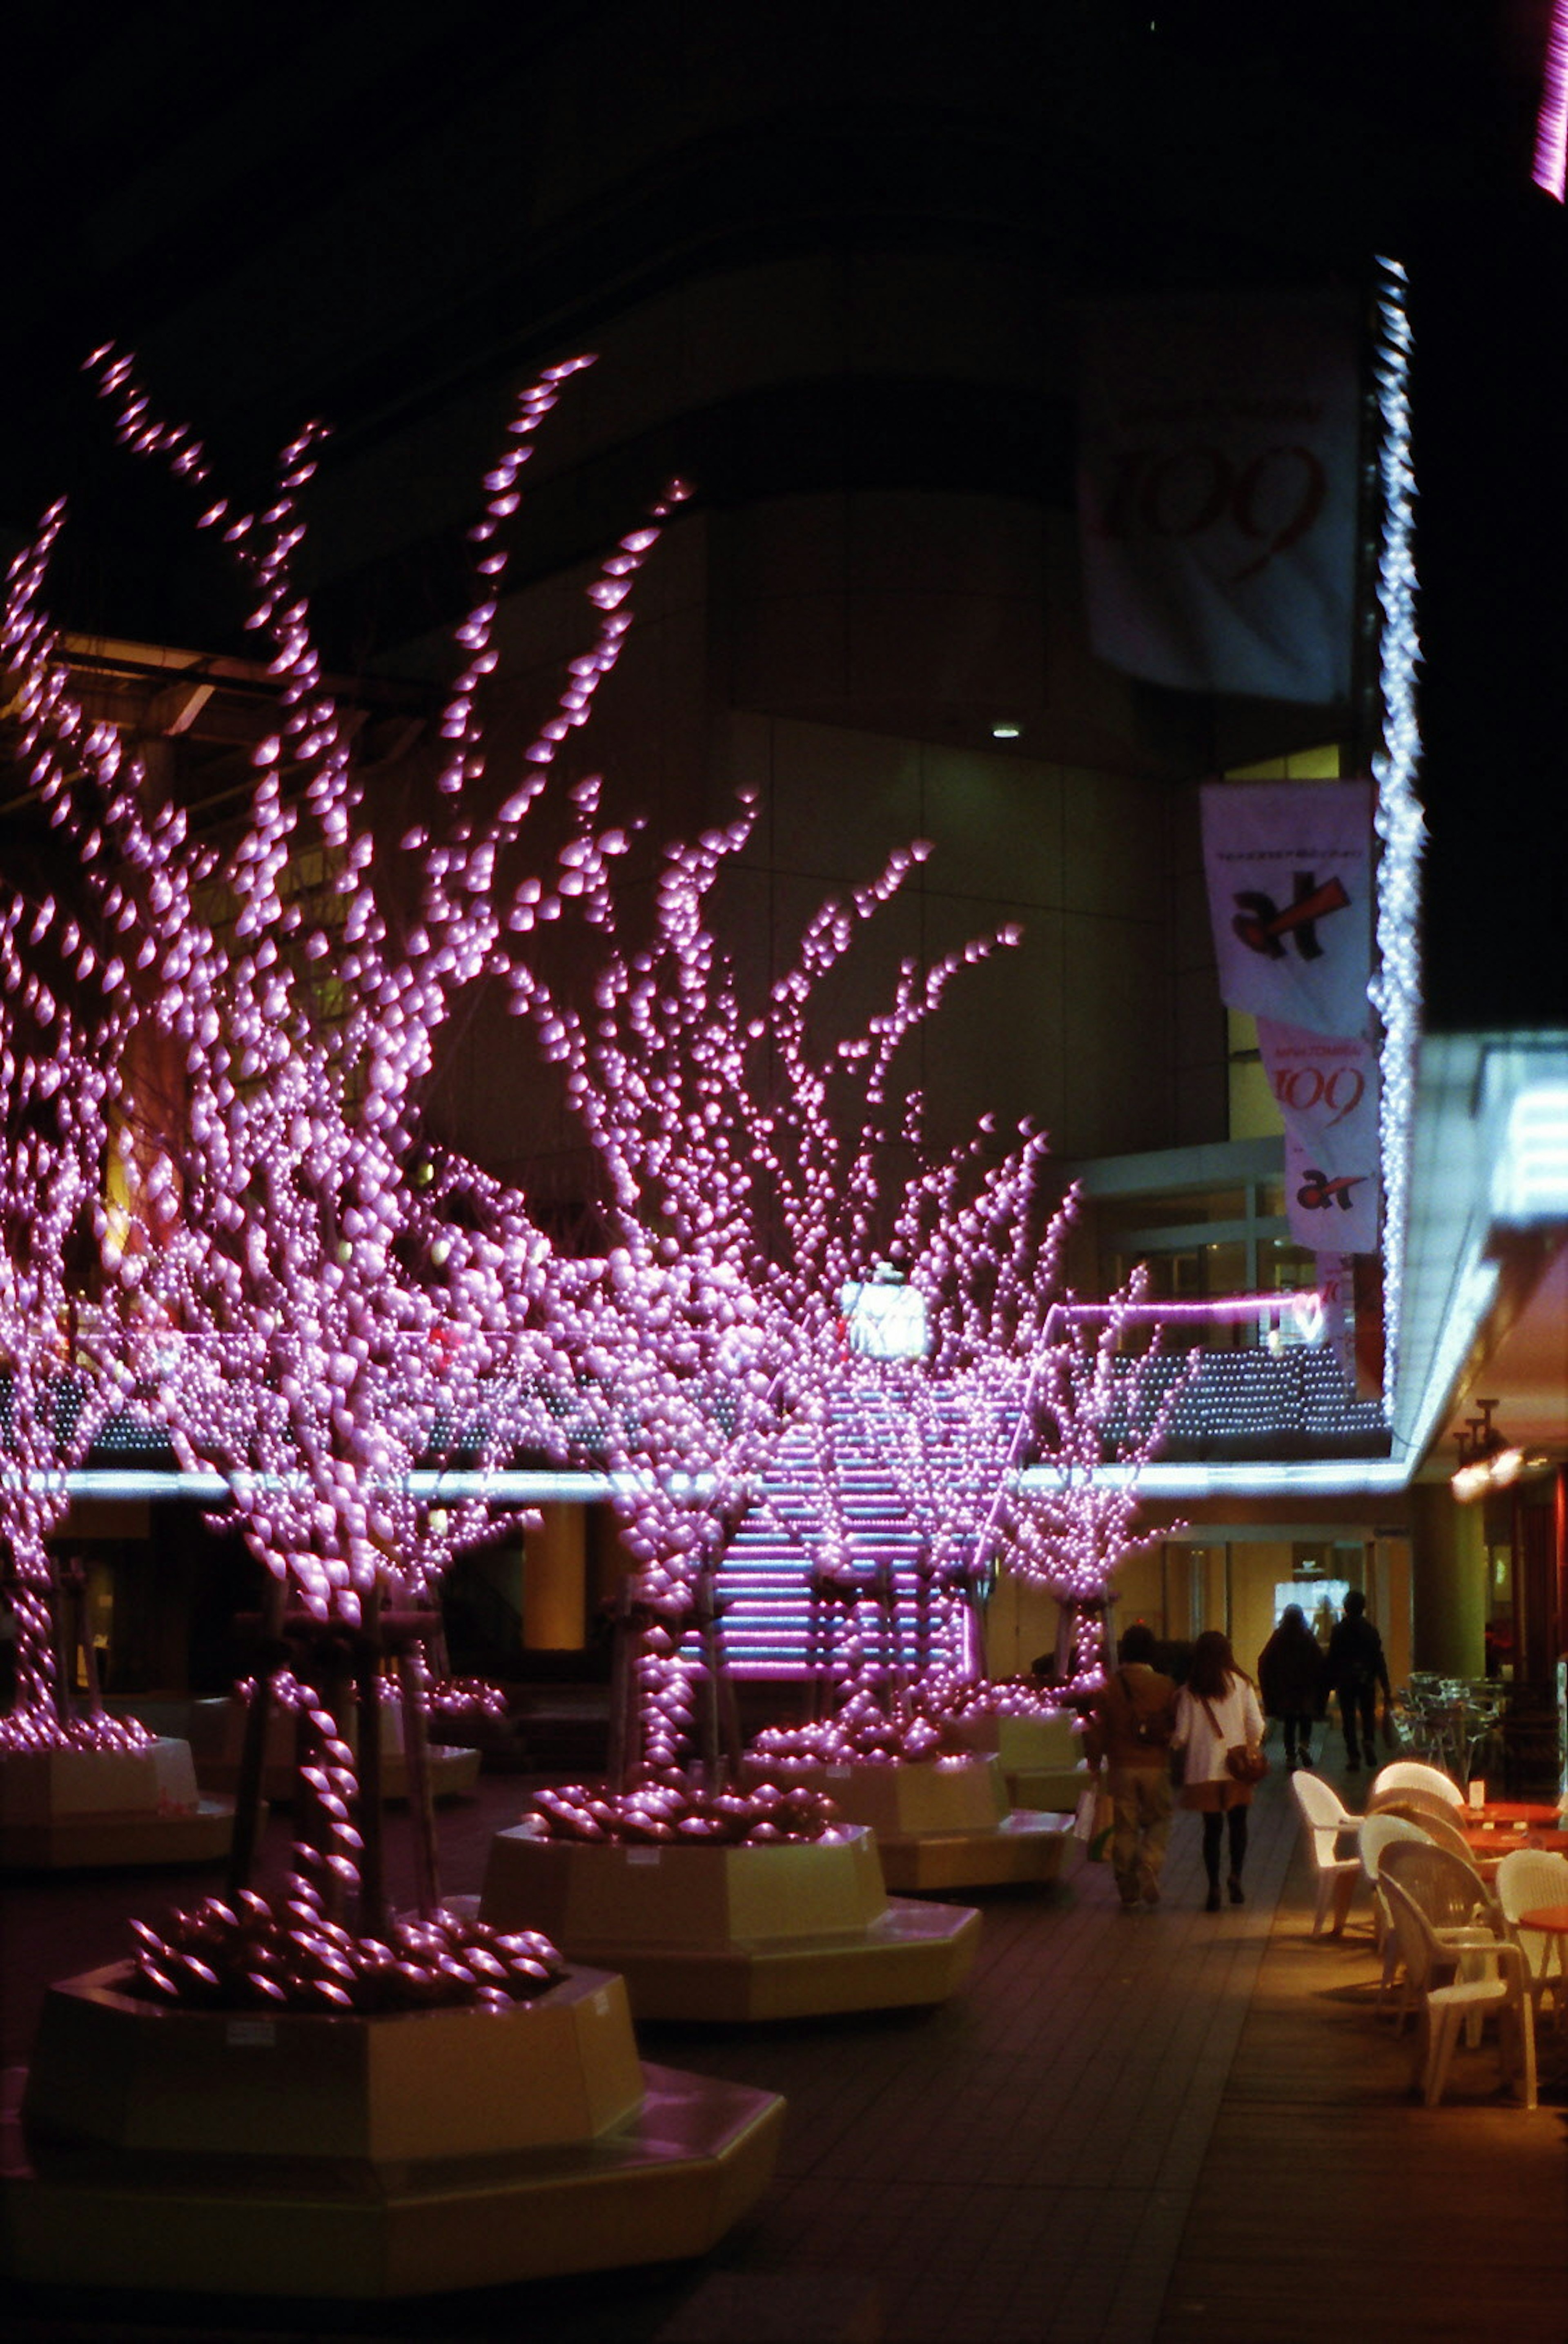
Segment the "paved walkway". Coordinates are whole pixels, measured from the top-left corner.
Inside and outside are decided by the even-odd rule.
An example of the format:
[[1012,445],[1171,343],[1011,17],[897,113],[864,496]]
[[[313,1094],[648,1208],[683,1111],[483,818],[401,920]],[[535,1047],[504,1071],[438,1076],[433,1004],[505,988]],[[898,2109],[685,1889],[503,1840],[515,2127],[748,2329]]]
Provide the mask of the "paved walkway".
[[[1310,2344],[1353,2331],[1386,2340],[1506,2336],[1512,2344],[1563,2344],[1568,2336],[1568,2088],[1532,2117],[1499,2096],[1492,2049],[1461,2055],[1450,2102],[1428,2113],[1409,2092],[1409,2050],[1371,2011],[1376,1966],[1364,1925],[1336,1944],[1310,1939],[1310,1895],[1285,1777],[1274,1773],[1256,1803],[1246,1907],[1203,1914],[1196,1821],[1178,1818],[1160,1909],[1125,1916],[1105,1868],[1083,1865],[1063,1888],[988,1894],[978,1965],[964,1992],[937,2010],[726,2033],[649,2029],[651,2058],[783,2091],[791,2107],[775,2187],[754,2217],[703,2264],[372,2308],[90,2297],[15,2299],[0,2316],[5,2344],[132,2344],[131,2339],[343,2335],[586,2344],[745,2344],[882,2338],[891,2344]],[[140,1876],[18,1885],[8,1892],[5,1946],[6,2059],[22,2056],[46,1978],[119,1956],[126,1915],[194,1896],[207,1882]],[[519,1810],[517,1778],[486,1778],[476,1801],[445,1812],[446,1888],[476,1889],[490,1834]]]

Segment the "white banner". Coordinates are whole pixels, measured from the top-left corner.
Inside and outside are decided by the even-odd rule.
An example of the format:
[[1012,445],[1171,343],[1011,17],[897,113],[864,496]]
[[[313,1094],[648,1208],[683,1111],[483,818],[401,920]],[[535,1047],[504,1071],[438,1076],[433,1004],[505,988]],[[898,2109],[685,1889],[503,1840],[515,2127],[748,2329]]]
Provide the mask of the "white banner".
[[1374,1046],[1362,1037],[1322,1036],[1259,1017],[1257,1027],[1263,1063],[1284,1122],[1287,1210],[1292,1237],[1313,1250],[1351,1255],[1375,1251],[1379,1237],[1380,1155],[1378,1063]]
[[1079,526],[1090,640],[1100,656],[1132,674],[1177,687],[1328,704],[1349,696],[1353,625],[1359,420],[1358,368],[1353,315],[1340,301],[1179,298],[1101,305],[1087,313],[1081,339]]
[[1366,1035],[1371,1024],[1368,995],[1373,937],[1372,788],[1367,782],[1318,783],[1210,783],[1201,791],[1204,857],[1221,997],[1229,1006],[1323,1034]]

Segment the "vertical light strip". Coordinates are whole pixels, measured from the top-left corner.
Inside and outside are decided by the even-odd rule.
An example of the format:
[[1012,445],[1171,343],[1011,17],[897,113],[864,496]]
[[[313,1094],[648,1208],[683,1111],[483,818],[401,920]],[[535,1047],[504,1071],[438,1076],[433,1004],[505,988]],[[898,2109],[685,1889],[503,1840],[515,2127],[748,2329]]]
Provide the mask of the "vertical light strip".
[[1381,641],[1382,746],[1372,765],[1378,791],[1374,823],[1382,846],[1378,873],[1377,933],[1380,966],[1369,991],[1383,1025],[1381,1137],[1384,1193],[1383,1258],[1385,1324],[1384,1398],[1391,1422],[1401,1356],[1401,1290],[1407,1248],[1414,1084],[1421,995],[1418,922],[1423,816],[1414,786],[1421,749],[1414,686],[1420,650],[1415,623],[1415,575],[1411,546],[1414,480],[1410,450],[1409,367],[1411,335],[1404,298],[1405,272],[1397,261],[1380,260],[1379,337],[1375,365],[1382,430],[1380,460],[1383,517],[1378,592],[1383,616]]
[[1532,175],[1534,183],[1560,203],[1568,192],[1568,0],[1554,0],[1543,64],[1542,96],[1536,120],[1536,135]]

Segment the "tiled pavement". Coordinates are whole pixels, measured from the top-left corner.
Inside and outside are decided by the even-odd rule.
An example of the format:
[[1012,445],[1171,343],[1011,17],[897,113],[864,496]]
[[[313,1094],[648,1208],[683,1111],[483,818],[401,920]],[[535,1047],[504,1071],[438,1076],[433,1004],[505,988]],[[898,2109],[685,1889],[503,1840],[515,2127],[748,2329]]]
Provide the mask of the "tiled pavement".
[[[1195,1821],[1178,1817],[1160,1909],[1124,1916],[1105,1868],[1083,1865],[1061,1889],[986,1894],[982,1947],[966,1988],[941,2009],[723,2033],[663,2027],[643,2036],[652,2059],[784,2092],[790,2114],[775,2185],[756,2215],[703,2263],[380,2307],[67,2295],[15,2299],[0,2314],[5,2344],[127,2344],[135,2339],[307,2337],[548,2339],[548,2344],[738,2344],[885,2338],[891,2344],[1243,2344],[1266,2338],[1309,2344],[1353,2329],[1385,2341],[1506,2335],[1512,2344],[1564,2344],[1568,2337],[1568,2090],[1533,2117],[1499,2096],[1491,2049],[1462,2056],[1450,2103],[1430,2114],[1408,2092],[1409,2053],[1371,2014],[1374,1962],[1364,1926],[1338,1945],[1310,1940],[1310,1894],[1284,1775],[1274,1773],[1256,1803],[1246,1907],[1204,1915]],[[12,1886],[4,1945],[5,2059],[22,2058],[46,1979],[119,1955],[125,1918],[207,1884],[139,1875]],[[478,1800],[445,1813],[446,1887],[476,1889],[491,1831],[516,1815],[517,1779],[485,1779]]]

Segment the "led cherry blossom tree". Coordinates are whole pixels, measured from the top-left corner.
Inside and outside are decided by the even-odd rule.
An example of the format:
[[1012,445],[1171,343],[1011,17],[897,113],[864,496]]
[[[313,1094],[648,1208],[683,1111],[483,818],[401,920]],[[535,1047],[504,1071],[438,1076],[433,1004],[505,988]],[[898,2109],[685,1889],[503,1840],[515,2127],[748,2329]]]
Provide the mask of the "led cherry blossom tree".
[[[1039,1713],[1038,1692],[1023,1682],[994,1683],[980,1670],[977,1635],[960,1632],[980,1612],[1000,1565],[1052,1591],[1061,1609],[1053,1705],[1098,1681],[1098,1624],[1117,1568],[1158,1532],[1136,1532],[1141,1471],[1158,1450],[1198,1354],[1175,1364],[1158,1356],[1158,1307],[1146,1304],[1143,1271],[1106,1305],[1079,1305],[1055,1284],[1062,1241],[1077,1204],[1073,1193],[1049,1216],[1030,1209],[1043,1143],[1027,1135],[1022,1147],[988,1172],[972,1202],[948,1192],[926,1230],[925,1271],[916,1273],[929,1338],[918,1353],[855,1359],[843,1405],[861,1456],[873,1458],[895,1492],[916,1544],[916,1635],[898,1642],[889,1571],[858,1574],[858,1591],[886,1612],[878,1648],[847,1638],[836,1659],[836,1713],[758,1735],[754,1753],[778,1759],[927,1758],[964,1747],[963,1723],[984,1714]],[[828,1443],[816,1454],[813,1504],[835,1522],[847,1565],[854,1561],[855,1531],[845,1511],[838,1451]],[[918,1238],[917,1219],[905,1225],[905,1243]],[[932,1621],[946,1610],[945,1634]]]
[[[979,941],[924,972],[906,963],[886,1009],[863,1033],[823,1046],[812,1030],[824,980],[927,850],[903,850],[848,903],[828,902],[808,927],[794,964],[752,1007],[704,916],[724,862],[744,847],[754,815],[746,799],[735,822],[664,856],[651,936],[640,950],[617,945],[602,970],[589,1015],[529,968],[513,976],[515,1001],[532,1016],[601,1170],[607,1253],[595,1271],[581,1266],[561,1339],[575,1360],[634,1571],[628,1584],[621,1652],[619,1807],[558,1796],[539,1802],[561,1829],[642,1828],[679,1813],[717,1831],[749,1824],[733,1801],[719,1814],[692,1816],[693,1774],[680,1762],[695,1740],[703,1785],[723,1779],[740,1753],[726,1707],[723,1639],[713,1591],[720,1562],[793,1425],[824,1439],[844,1361],[840,1294],[882,1242],[934,1228],[982,1143],[934,1164],[922,1161],[919,1097],[896,1098],[892,1081],[897,1049],[938,1005],[954,974],[1014,935]],[[890,1187],[886,1167],[896,1157],[917,1164],[900,1188]]]
[[[393,855],[374,834],[349,753],[351,728],[326,681],[293,567],[303,530],[297,502],[322,435],[313,425],[287,450],[270,502],[251,513],[212,496],[204,450],[186,429],[157,422],[126,360],[105,350],[95,360],[123,439],[198,485],[202,524],[230,543],[278,687],[279,725],[255,751],[248,807],[228,841],[199,839],[107,726],[90,724],[75,701],[40,595],[65,507],[56,506],[10,580],[3,646],[19,674],[24,760],[35,794],[75,854],[71,878],[113,975],[141,1026],[173,1045],[182,1095],[155,1137],[126,1131],[124,1157],[142,1169],[129,1242],[116,1247],[116,1268],[147,1328],[137,1358],[183,1460],[217,1468],[250,1546],[274,1576],[276,1622],[290,1609],[318,1630],[317,1761],[304,1772],[318,1825],[280,1936],[258,1903],[192,1923],[197,1973],[149,1951],[148,1976],[201,1989],[217,1939],[233,1938],[252,1975],[262,1938],[296,1967],[320,1935],[357,1897],[361,1934],[384,1950],[376,1803],[361,1798],[339,1694],[355,1672],[374,1771],[375,1668],[399,1606],[417,1622],[448,1559],[488,1525],[482,1500],[453,1504],[428,1484],[433,1451],[481,1465],[516,1428],[517,1398],[556,1365],[541,1311],[549,1250],[521,1212],[513,1216],[505,1317],[483,1264],[420,1188],[421,1109],[440,1031],[463,987],[511,966],[517,939],[575,903],[590,921],[603,916],[608,864],[625,838],[596,828],[597,784],[576,789],[551,881],[508,867],[521,823],[544,792],[559,744],[588,714],[631,621],[622,606],[658,526],[622,540],[591,589],[599,631],[507,788],[486,782],[481,696],[497,662],[490,640],[505,556],[496,534],[516,506],[520,444],[487,476],[488,510],[475,530],[478,592],[457,637],[467,660],[441,719],[449,751],[430,794],[443,816],[411,830]],[[510,429],[520,441],[535,430],[574,361],[524,391]],[[333,880],[313,899],[291,881],[303,850],[319,851]],[[310,1971],[302,1991],[331,2003],[353,1994]],[[432,1849],[421,1902],[435,1902]]]
[[[938,1183],[920,1185],[905,1197],[896,1239],[920,1304],[926,1339],[922,1350],[854,1356],[849,1402],[861,1440],[889,1477],[916,1541],[916,1672],[929,1679],[939,1651],[955,1657],[961,1677],[977,1674],[976,1639],[966,1624],[982,1606],[1007,1538],[1014,1485],[1032,1433],[1032,1415],[1058,1291],[1060,1252],[1076,1207],[1076,1194],[1048,1211],[1038,1194],[1046,1139],[1026,1130],[1002,1160],[978,1167],[951,1162]],[[885,1683],[895,1702],[908,1692],[896,1667]]]

